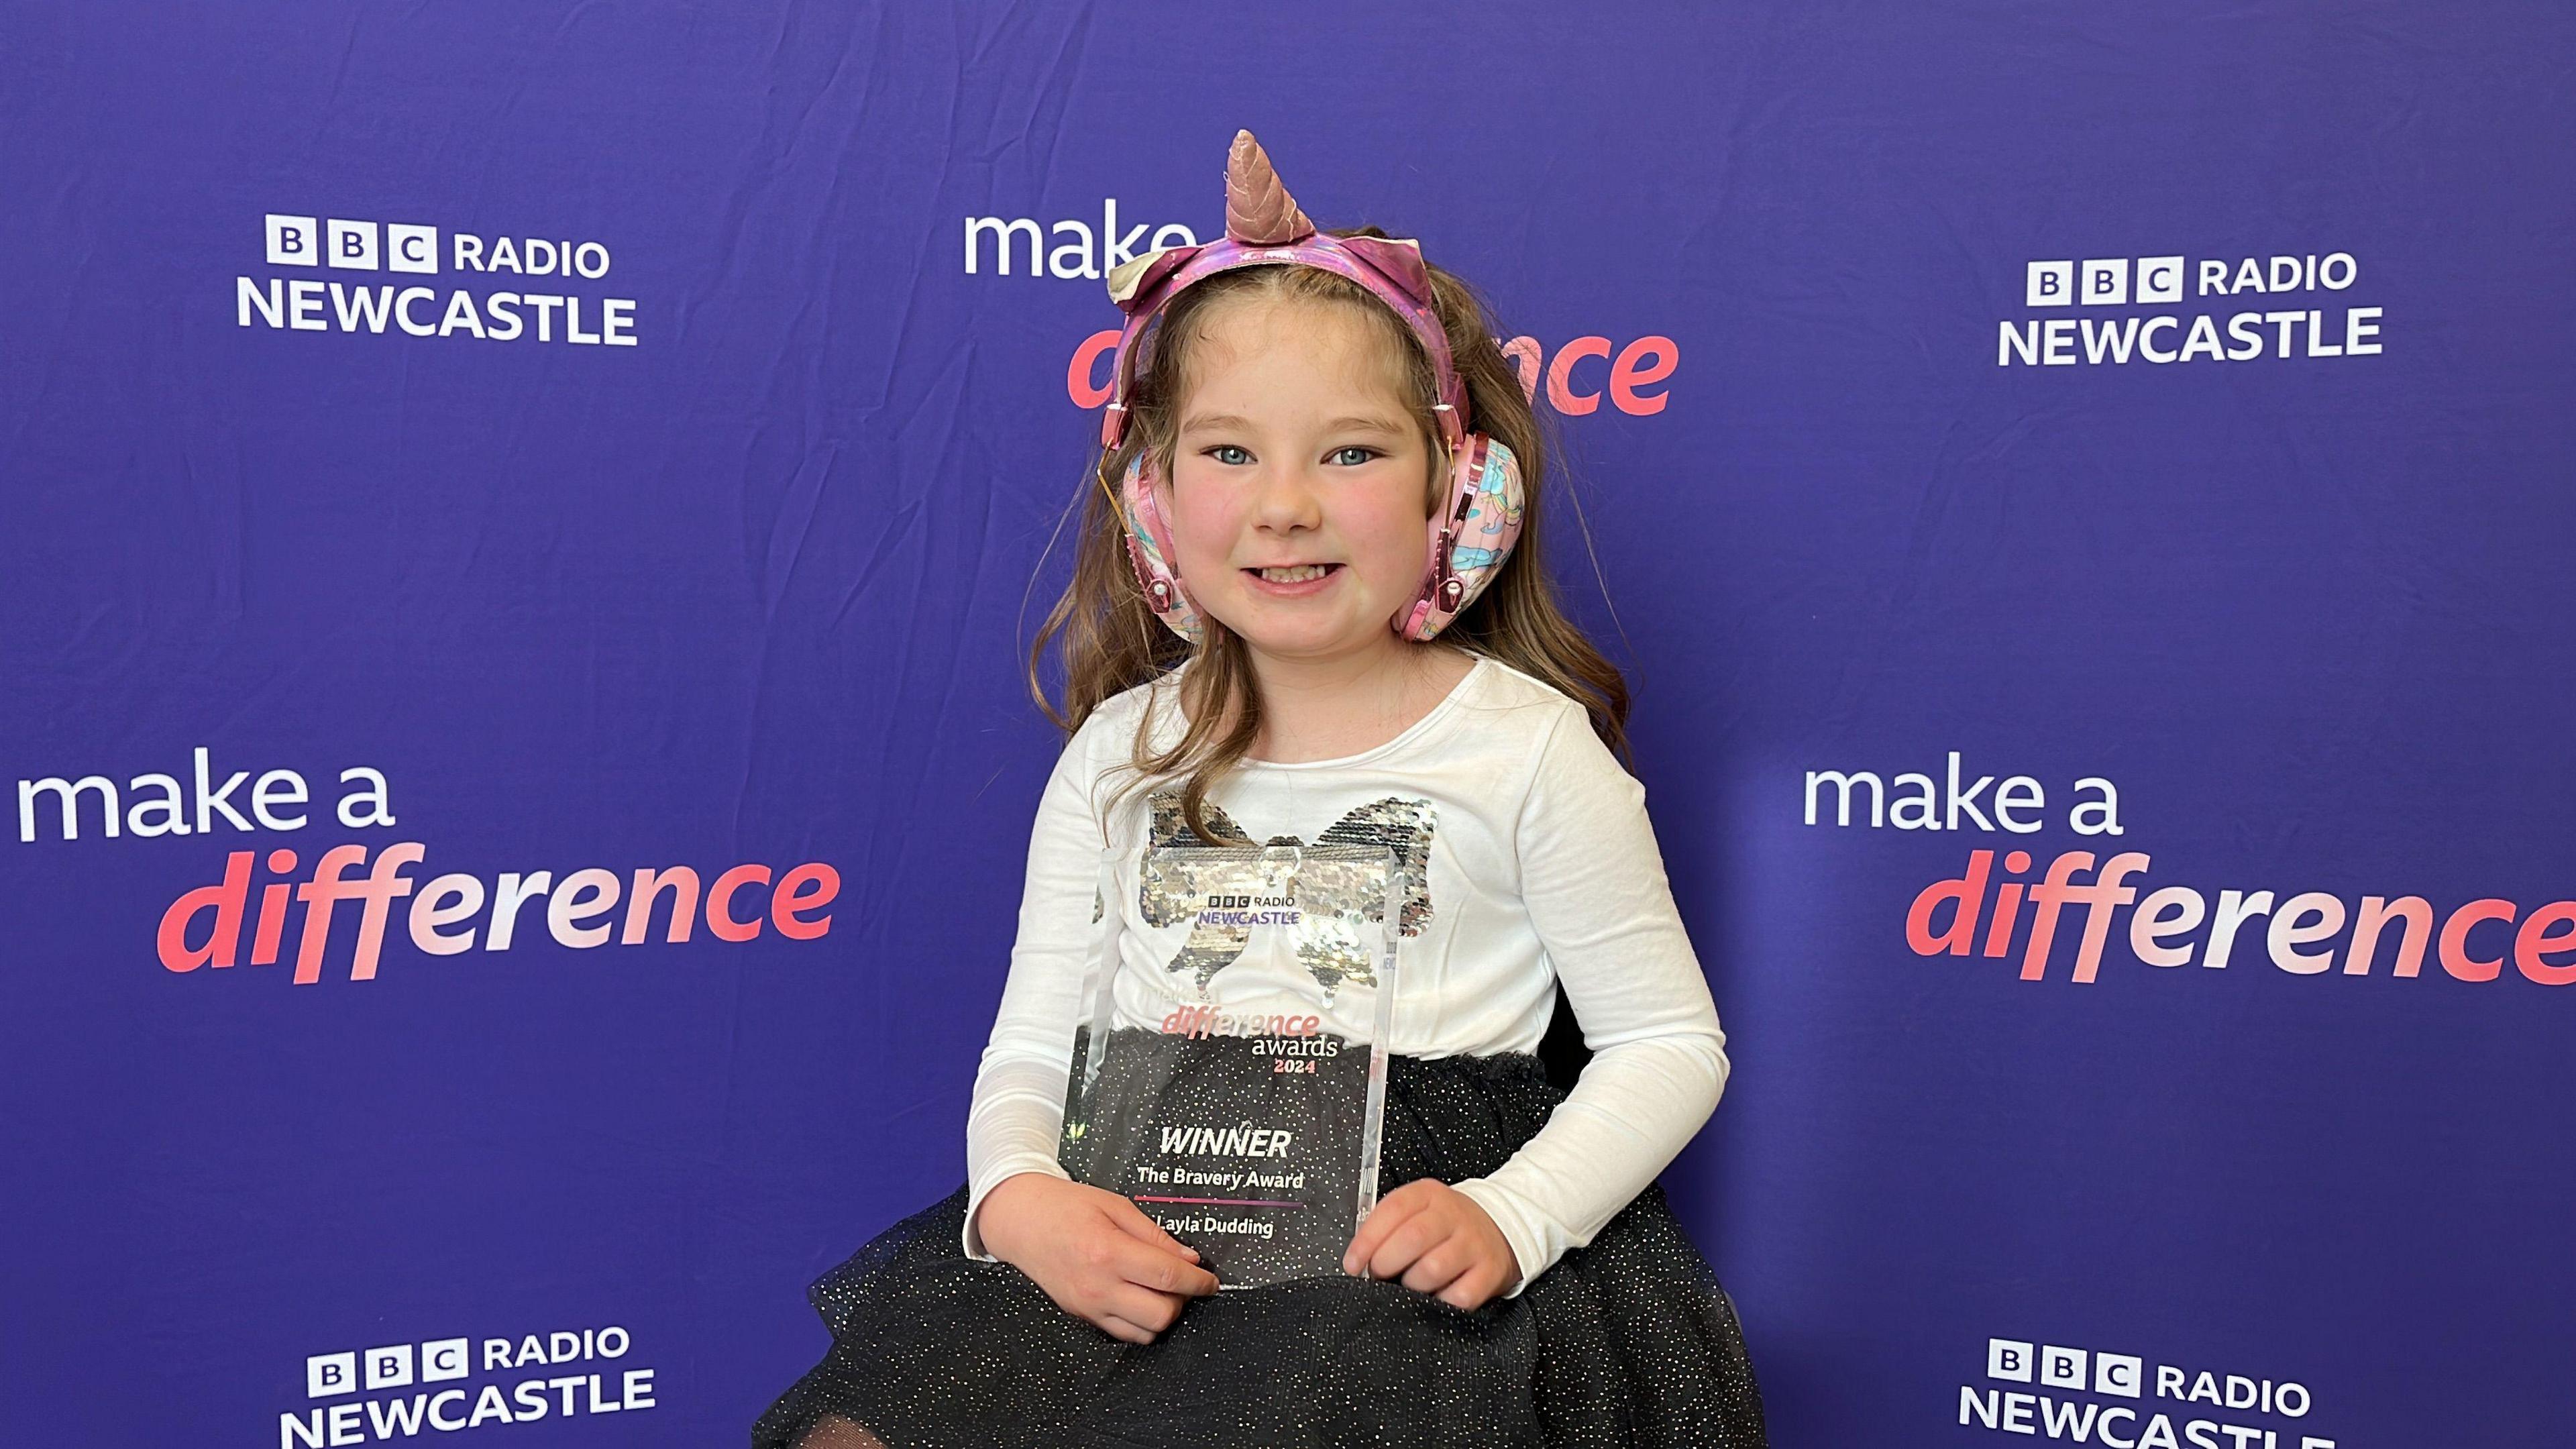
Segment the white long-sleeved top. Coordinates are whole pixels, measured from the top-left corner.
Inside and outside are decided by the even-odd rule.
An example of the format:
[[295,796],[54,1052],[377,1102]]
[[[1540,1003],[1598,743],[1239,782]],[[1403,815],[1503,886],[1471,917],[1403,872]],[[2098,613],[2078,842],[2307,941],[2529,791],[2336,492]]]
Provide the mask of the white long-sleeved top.
[[[1725,1041],[1704,976],[1675,907],[1639,782],[1623,770],[1570,696],[1497,660],[1481,657],[1438,707],[1384,745],[1337,759],[1288,763],[1247,760],[1209,796],[1254,842],[1290,837],[1309,843],[1352,812],[1426,840],[1423,911],[1401,940],[1390,1052],[1423,1057],[1536,1050],[1553,1015],[1552,981],[1561,983],[1593,1056],[1543,1128],[1493,1174],[1453,1184],[1488,1213],[1511,1245],[1521,1274],[1512,1297],[1572,1247],[1583,1246],[1675,1157],[1711,1116],[1729,1072]],[[1101,929],[1092,916],[1102,848],[1115,840],[1132,860],[1150,847],[1147,797],[1177,780],[1136,788],[1110,809],[1139,726],[1167,746],[1182,729],[1177,670],[1103,701],[1068,742],[1037,808],[1010,971],[974,1088],[967,1130],[969,1198],[962,1250],[986,1262],[974,1214],[993,1186],[1022,1171],[1068,1176],[1056,1160],[1079,998]],[[1166,932],[1145,926],[1128,891],[1119,948],[1137,960],[1172,954]]]

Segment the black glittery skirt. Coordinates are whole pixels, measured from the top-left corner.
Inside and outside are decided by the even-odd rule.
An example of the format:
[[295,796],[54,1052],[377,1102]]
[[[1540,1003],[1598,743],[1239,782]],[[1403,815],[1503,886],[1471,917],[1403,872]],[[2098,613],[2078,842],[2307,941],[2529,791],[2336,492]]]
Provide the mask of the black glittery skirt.
[[[960,1249],[966,1188],[892,1226],[811,1286],[808,1295],[835,1339],[825,1358],[779,1398],[752,1428],[754,1449],[790,1449],[823,1416],[838,1415],[868,1429],[892,1449],[1067,1449],[1341,1449],[1345,1446],[1651,1446],[1655,1449],[1745,1449],[1766,1444],[1761,1402],[1733,1304],[1654,1184],[1513,1298],[1498,1297],[1469,1313],[1396,1283],[1333,1275],[1195,1298],[1153,1343],[1133,1346],[1062,1310],[1016,1266],[970,1260]],[[1534,1054],[1390,1059],[1380,1179],[1383,1192],[1425,1175],[1448,1183],[1492,1173],[1540,1129],[1563,1096]]]

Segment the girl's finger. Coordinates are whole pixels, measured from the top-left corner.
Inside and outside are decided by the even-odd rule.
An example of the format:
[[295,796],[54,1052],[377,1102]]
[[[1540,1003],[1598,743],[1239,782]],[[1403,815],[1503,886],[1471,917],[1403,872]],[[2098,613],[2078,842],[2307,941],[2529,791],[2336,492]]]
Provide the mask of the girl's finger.
[[1438,1293],[1439,1299],[1463,1311],[1473,1311],[1494,1296],[1500,1285],[1486,1281],[1491,1275],[1471,1271],[1461,1275]]
[[1405,1273],[1418,1259],[1451,1236],[1449,1226],[1437,1220],[1434,1215],[1419,1212],[1410,1216],[1393,1230],[1364,1261],[1369,1275],[1383,1279],[1395,1278]]
[[1407,1195],[1401,1190],[1382,1198],[1358,1230],[1345,1254],[1343,1265],[1345,1273],[1357,1274],[1365,1270],[1390,1235],[1421,1212],[1424,1200],[1421,1194]]
[[1175,1255],[1169,1248],[1153,1243],[1127,1242],[1116,1253],[1115,1271],[1121,1280],[1158,1293],[1185,1296],[1203,1296],[1217,1291],[1216,1276],[1205,1268]]
[[1135,1344],[1150,1342],[1152,1335],[1136,1325],[1117,1315],[1104,1312],[1095,1322],[1095,1326],[1124,1342]]
[[1129,1283],[1113,1285],[1105,1294],[1103,1300],[1104,1310],[1145,1333],[1149,1340],[1160,1333],[1178,1317],[1181,1299]]
[[1404,1272],[1401,1281],[1405,1287],[1426,1294],[1436,1294],[1450,1287],[1462,1277],[1469,1264],[1462,1261],[1462,1255],[1456,1251],[1457,1241],[1454,1237],[1419,1255]]

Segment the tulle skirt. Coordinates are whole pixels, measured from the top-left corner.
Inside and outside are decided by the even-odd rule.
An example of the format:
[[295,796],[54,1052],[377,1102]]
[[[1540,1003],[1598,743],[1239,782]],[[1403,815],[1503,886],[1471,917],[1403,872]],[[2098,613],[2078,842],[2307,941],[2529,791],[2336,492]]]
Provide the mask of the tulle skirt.
[[[820,1417],[837,1414],[867,1428],[892,1449],[1071,1449],[1342,1449],[1346,1446],[1636,1446],[1640,1449],[1748,1449],[1766,1444],[1761,1402],[1733,1305],[1656,1184],[1615,1215],[1586,1247],[1571,1250],[1520,1293],[1465,1312],[1398,1283],[1332,1275],[1195,1298],[1153,1343],[1133,1346],[1062,1310],[1016,1266],[967,1259],[960,1248],[966,1188],[894,1225],[812,1285],[808,1295],[835,1340],[825,1356],[766,1411],[753,1428],[754,1449],[790,1449]],[[1563,1095],[1533,1054],[1390,1059],[1380,1180],[1383,1192],[1425,1175],[1448,1183],[1492,1173],[1541,1127]]]

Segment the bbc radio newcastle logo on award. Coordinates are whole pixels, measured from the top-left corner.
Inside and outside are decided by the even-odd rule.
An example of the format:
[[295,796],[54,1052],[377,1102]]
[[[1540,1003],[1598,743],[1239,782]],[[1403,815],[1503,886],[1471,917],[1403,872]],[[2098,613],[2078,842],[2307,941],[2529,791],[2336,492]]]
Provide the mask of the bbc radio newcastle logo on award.
[[2381,355],[2383,307],[2357,304],[2361,266],[2353,252],[2193,258],[2180,255],[2036,260],[2026,263],[2022,280],[2025,315],[2000,320],[1996,356],[1998,366],[2099,366],[2320,361]]
[[243,328],[482,342],[628,347],[638,346],[634,298],[609,295],[613,253],[598,239],[488,235],[415,222],[270,213],[263,218],[265,273],[236,276],[234,299],[237,325]]

